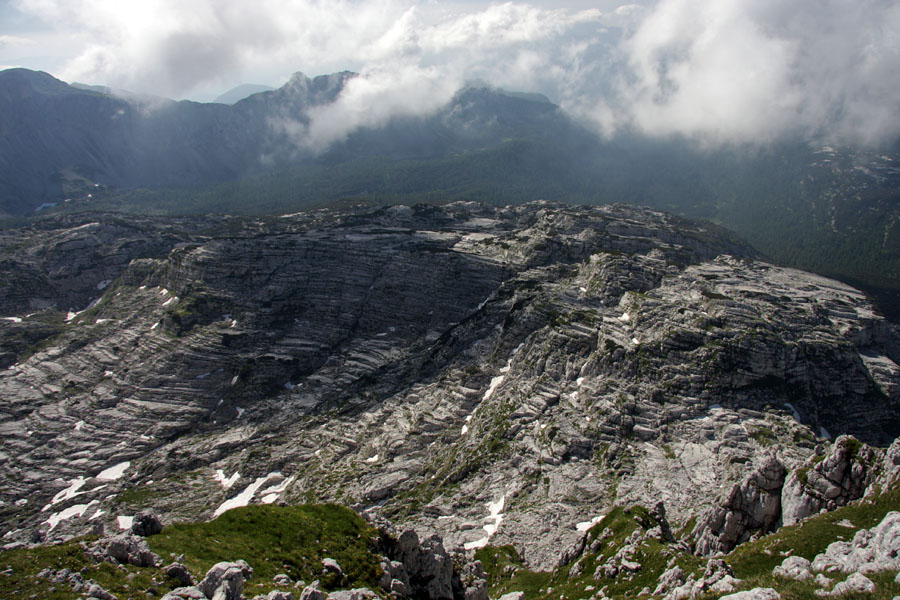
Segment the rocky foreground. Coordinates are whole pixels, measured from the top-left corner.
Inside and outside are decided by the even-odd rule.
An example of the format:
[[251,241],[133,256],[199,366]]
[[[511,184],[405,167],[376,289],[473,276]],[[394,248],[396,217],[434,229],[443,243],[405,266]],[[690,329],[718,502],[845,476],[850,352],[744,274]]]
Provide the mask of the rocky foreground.
[[[623,206],[580,208],[538,203],[509,209],[469,205],[313,212],[271,219],[209,218],[170,220],[99,215],[54,218],[0,235],[0,341],[5,369],[0,375],[0,516],[6,545],[51,540],[99,529],[128,529],[136,513],[150,508],[166,522],[209,519],[243,504],[339,501],[427,535],[438,533],[453,552],[512,543],[526,566],[547,570],[615,505],[663,503],[665,518],[694,553],[726,552],[760,534],[861,498],[886,471],[887,448],[900,430],[900,339],[897,327],[878,316],[862,293],[834,280],[761,262],[747,246],[723,231],[653,211]],[[828,443],[845,432],[855,436],[852,442]]]

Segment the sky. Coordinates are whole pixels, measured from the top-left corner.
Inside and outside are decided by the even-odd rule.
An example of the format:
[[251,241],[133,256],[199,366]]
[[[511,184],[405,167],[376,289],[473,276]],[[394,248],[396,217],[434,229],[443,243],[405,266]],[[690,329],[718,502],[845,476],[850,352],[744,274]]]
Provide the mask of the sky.
[[583,0],[504,2],[420,0],[254,0],[0,0],[0,68],[19,66],[48,72],[65,81],[107,85],[135,92],[206,101],[243,82],[280,87],[297,70],[313,76],[347,69],[362,74],[346,88],[338,104],[323,113],[318,134],[325,142],[343,134],[335,129],[376,124],[396,114],[424,114],[446,103],[465,82],[480,81],[511,90],[540,92],[605,135],[629,128],[660,136],[682,135],[707,143],[767,143],[788,135],[845,142],[878,144],[900,136],[900,4],[894,0]]

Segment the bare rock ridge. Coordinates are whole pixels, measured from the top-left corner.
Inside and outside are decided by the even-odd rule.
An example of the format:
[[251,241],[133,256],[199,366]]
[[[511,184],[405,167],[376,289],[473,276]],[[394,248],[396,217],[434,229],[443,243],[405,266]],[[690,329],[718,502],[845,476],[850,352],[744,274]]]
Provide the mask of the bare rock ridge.
[[869,480],[836,451],[815,450],[832,435],[848,433],[873,446],[887,446],[900,430],[900,341],[896,327],[879,317],[861,292],[833,280],[761,262],[746,245],[719,229],[646,209],[622,206],[583,208],[540,203],[502,209],[458,202],[444,207],[326,210],[274,218],[121,219],[102,215],[56,218],[0,236],[4,276],[0,336],[7,368],[0,373],[0,513],[5,543],[71,535],[102,525],[114,531],[146,508],[169,520],[210,518],[247,503],[337,501],[386,516],[426,540],[437,532],[448,551],[511,543],[532,567],[551,567],[613,503],[664,501],[663,519],[708,525],[695,539],[711,552],[773,526],[857,497]]

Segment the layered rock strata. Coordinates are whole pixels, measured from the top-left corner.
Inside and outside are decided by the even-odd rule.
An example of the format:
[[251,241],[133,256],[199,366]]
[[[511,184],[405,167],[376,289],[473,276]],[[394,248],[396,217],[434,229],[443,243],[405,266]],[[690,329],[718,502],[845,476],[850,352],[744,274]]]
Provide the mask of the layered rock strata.
[[[149,507],[166,520],[209,517],[248,502],[335,500],[380,513],[427,535],[440,532],[448,549],[471,550],[486,544],[515,543],[531,566],[547,567],[613,502],[664,501],[671,522],[682,522],[753,472],[755,460],[777,448],[780,463],[793,470],[830,434],[851,433],[872,444],[886,444],[897,434],[900,379],[897,329],[877,315],[861,292],[833,280],[760,262],[746,246],[720,230],[644,209],[621,206],[582,208],[539,203],[509,209],[469,205],[314,212],[266,220],[220,218],[196,223],[197,233],[158,238],[163,224],[135,225],[168,249],[136,252],[111,278],[98,302],[59,316],[53,333],[13,353],[0,379],[0,502],[7,542],[71,534],[101,524],[114,529]],[[60,313],[50,310],[34,315],[8,305],[0,330],[8,331]],[[7,231],[2,257],[10,264],[29,265],[30,256]],[[71,235],[71,223],[44,224],[48,238]],[[61,307],[49,290],[47,305]]]

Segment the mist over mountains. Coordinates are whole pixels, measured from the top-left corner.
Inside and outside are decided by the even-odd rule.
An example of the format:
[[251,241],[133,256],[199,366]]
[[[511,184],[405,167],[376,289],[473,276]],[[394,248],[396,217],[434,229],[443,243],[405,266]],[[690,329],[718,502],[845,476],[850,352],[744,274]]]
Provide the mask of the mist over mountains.
[[[604,0],[530,4],[393,0],[267,0],[251,6],[216,0],[108,3],[103,0],[22,0],[0,7],[0,17],[35,15],[82,40],[61,71],[0,67],[0,560],[0,597],[290,600],[289,585],[304,599],[523,600],[658,598],[802,598],[837,596],[849,589],[900,599],[900,218],[900,56],[895,51],[900,9],[887,1],[662,0],[617,6]],[[239,86],[208,103],[169,98],[204,97],[241,79],[284,86]],[[15,46],[34,42],[0,30],[0,66]]]
[[539,94],[511,92],[477,82],[458,89],[449,101],[425,112],[412,97],[407,111],[392,101],[370,105],[361,103],[361,90],[381,83],[346,71],[312,78],[298,72],[282,88],[253,94],[231,105],[169,100],[67,85],[45,73],[14,69],[0,72],[0,209],[8,215],[25,215],[54,204],[57,210],[103,209],[179,213],[280,213],[338,202],[443,202],[464,199],[502,205],[541,199],[588,204],[618,202],[645,205],[690,217],[710,219],[738,232],[771,258],[864,285],[890,314],[900,285],[900,146],[829,145],[800,136],[764,145],[732,144],[707,147],[689,138],[649,136],[633,131],[606,138]]

